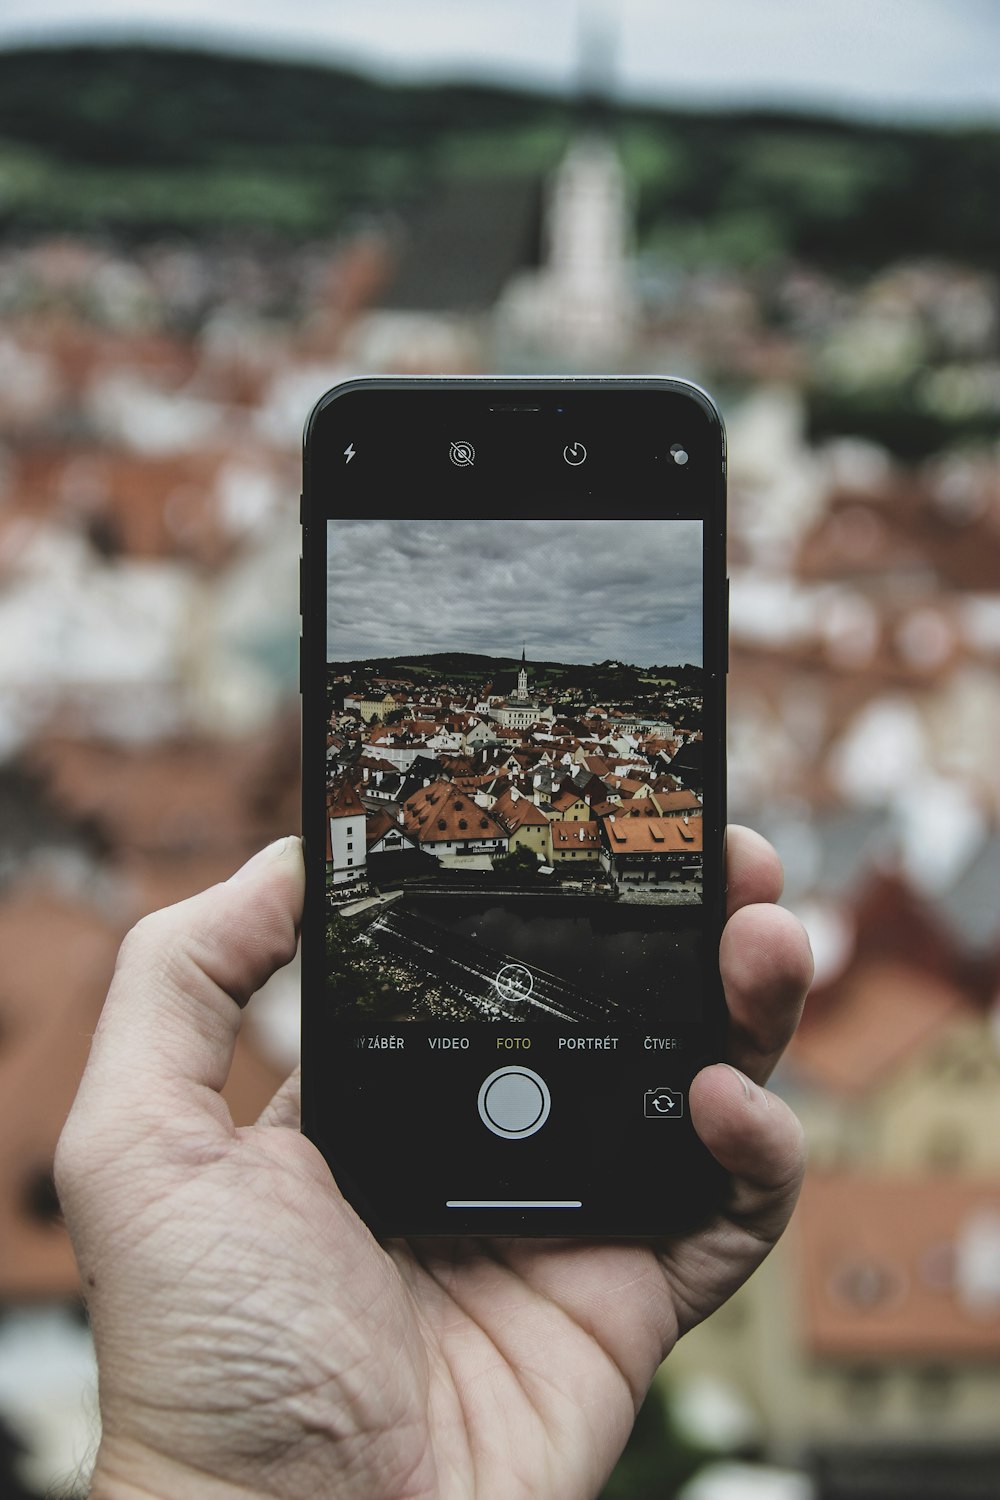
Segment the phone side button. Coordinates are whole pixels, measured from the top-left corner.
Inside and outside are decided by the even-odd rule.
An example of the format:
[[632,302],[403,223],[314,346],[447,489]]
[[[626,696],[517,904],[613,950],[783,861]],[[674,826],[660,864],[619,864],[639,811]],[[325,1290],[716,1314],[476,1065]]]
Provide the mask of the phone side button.
[[728,576],[725,581],[725,606],[723,626],[724,638],[724,670],[728,675],[730,663],[730,580]]

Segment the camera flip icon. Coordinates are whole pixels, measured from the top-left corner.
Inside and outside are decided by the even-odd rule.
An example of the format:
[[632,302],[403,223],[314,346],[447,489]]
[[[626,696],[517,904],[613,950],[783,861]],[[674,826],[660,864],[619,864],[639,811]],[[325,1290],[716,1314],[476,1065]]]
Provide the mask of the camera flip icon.
[[684,1101],[682,1093],[665,1087],[646,1089],[644,1096],[644,1113],[647,1118],[669,1119],[682,1117],[684,1113]]

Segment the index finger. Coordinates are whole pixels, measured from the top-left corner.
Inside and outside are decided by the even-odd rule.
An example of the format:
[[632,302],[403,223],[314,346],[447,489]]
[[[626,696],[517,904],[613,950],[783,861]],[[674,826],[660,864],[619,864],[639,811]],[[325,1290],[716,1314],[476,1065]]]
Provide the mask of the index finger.
[[727,917],[746,905],[777,902],[781,895],[783,884],[783,874],[780,859],[768,841],[752,829],[741,825],[730,825],[726,832]]
[[780,860],[769,842],[749,828],[734,826],[727,831],[727,922],[720,945],[720,968],[731,1020],[728,1059],[759,1084],[766,1082],[795,1031],[813,974],[812,953],[804,927],[790,912],[775,905],[782,891],[783,876]]

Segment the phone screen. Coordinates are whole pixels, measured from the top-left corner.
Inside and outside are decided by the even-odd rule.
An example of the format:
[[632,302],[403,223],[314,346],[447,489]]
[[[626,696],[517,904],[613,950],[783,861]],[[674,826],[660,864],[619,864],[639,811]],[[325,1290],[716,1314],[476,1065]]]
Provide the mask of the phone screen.
[[330,889],[340,897],[356,886],[362,899],[330,911],[329,1005],[346,1018],[498,1025],[513,1021],[618,1030],[697,1020],[701,1012],[703,837],[703,524],[697,519],[426,519],[329,519],[327,532],[328,866]]
[[[387,1229],[644,1232],[645,1210],[621,1197],[627,1171],[615,1155],[665,1147],[675,1162],[701,1160],[686,1117],[686,1089],[695,1066],[714,1055],[720,1020],[717,959],[721,889],[723,650],[718,454],[682,400],[666,430],[646,412],[566,396],[562,411],[460,411],[437,389],[414,411],[412,393],[369,391],[367,408],[340,412],[308,501],[303,677],[310,942],[304,1005],[304,1061],[312,1126],[365,1216]],[[390,419],[403,439],[395,450],[377,439]]]

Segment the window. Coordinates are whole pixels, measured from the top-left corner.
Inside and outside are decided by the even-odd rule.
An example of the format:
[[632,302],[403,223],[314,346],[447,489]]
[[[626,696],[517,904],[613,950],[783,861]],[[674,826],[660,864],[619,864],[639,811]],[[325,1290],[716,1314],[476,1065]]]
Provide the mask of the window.
[[860,1366],[848,1370],[843,1377],[843,1394],[845,1405],[858,1416],[872,1417],[884,1392],[880,1371],[876,1368]]
[[348,858],[347,861],[348,866],[352,866],[354,862],[352,858]]
[[956,1393],[955,1389],[954,1372],[945,1366],[927,1366],[915,1372],[914,1381],[914,1403],[922,1413],[931,1414],[941,1412],[951,1404]]
[[901,1274],[896,1267],[872,1257],[860,1256],[837,1267],[830,1279],[829,1290],[834,1300],[847,1304],[850,1310],[867,1312],[890,1305],[899,1299],[903,1289]]
[[347,846],[348,851],[353,850],[353,842],[348,841]]

